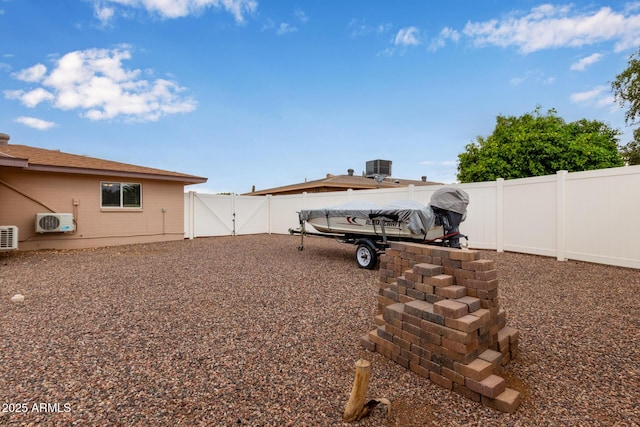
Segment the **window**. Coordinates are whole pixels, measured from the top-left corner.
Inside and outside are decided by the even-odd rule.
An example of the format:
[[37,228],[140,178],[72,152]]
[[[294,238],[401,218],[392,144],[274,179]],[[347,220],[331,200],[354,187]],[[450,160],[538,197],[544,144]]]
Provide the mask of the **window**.
[[133,183],[101,182],[101,207],[106,208],[141,208],[142,186],[141,184]]

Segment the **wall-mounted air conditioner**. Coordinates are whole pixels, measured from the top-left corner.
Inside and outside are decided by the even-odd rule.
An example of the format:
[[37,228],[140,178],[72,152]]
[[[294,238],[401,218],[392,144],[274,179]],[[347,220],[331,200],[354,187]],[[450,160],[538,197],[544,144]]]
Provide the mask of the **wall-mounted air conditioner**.
[[0,226],[0,251],[5,250],[14,250],[18,248],[18,226]]
[[71,232],[75,231],[75,224],[73,214],[69,213],[38,213],[36,216],[36,233],[57,232]]

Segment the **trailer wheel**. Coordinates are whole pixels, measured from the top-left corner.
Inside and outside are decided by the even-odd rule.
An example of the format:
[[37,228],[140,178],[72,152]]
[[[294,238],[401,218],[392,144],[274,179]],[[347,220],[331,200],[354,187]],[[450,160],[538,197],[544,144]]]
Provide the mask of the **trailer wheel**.
[[365,243],[361,243],[358,247],[356,253],[356,259],[358,263],[359,267],[367,269],[374,269],[377,261],[377,255],[375,250]]

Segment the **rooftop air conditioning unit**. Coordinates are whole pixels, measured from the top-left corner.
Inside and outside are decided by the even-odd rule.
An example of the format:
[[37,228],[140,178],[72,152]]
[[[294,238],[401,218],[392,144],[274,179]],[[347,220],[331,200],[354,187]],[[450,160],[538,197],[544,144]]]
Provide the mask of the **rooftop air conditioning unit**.
[[14,250],[18,248],[18,226],[0,226],[0,251],[7,250]]
[[36,233],[59,232],[71,232],[75,231],[75,224],[73,214],[69,213],[38,213],[36,216]]
[[392,162],[388,160],[384,160],[378,159],[379,160],[366,161],[366,177],[375,177],[376,175],[381,176],[391,176],[391,168]]

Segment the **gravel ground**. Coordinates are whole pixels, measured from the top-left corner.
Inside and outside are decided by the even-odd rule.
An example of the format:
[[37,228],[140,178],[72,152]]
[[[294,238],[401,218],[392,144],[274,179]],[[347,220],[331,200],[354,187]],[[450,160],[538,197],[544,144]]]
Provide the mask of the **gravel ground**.
[[[355,426],[497,426],[638,425],[640,418],[640,271],[510,253],[483,252],[483,257],[496,260],[501,280],[500,293],[508,324],[520,331],[519,357],[501,372],[509,386],[522,392],[523,401],[515,415],[497,412],[448,391],[359,346],[359,337],[375,327],[377,271],[357,269],[353,247],[327,239],[308,238],[303,252],[297,251],[299,237],[261,235],[217,238],[84,250],[0,254],[0,425],[281,426],[338,426],[352,386],[356,359],[365,358],[373,365],[368,397],[384,397],[393,401],[390,418],[381,406]],[[9,301],[16,292],[26,295],[23,304]]]

